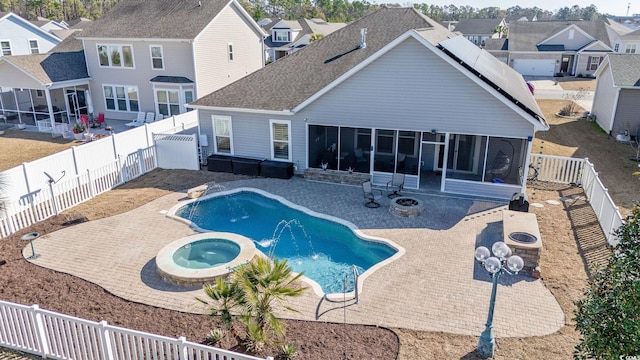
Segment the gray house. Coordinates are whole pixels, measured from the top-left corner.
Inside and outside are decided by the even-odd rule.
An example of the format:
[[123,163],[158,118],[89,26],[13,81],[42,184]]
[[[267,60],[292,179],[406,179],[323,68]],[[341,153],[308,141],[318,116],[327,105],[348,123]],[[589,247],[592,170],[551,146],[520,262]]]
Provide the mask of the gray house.
[[495,31],[501,26],[506,29],[507,25],[504,18],[497,18],[495,19],[462,19],[454,26],[454,31],[462,34],[463,36],[476,45],[480,46],[484,46],[487,39],[499,39],[503,35]]
[[263,30],[269,34],[264,40],[266,51],[266,61],[275,61],[288,54],[292,53],[309,44],[313,35],[320,35],[325,36],[345,26],[345,23],[329,23],[321,19],[303,19],[296,20],[290,20],[274,19],[264,25]]
[[516,21],[509,24],[508,41],[488,39],[486,43],[486,49],[495,56],[506,61],[512,67],[523,75],[540,76],[553,76],[558,74],[590,76],[594,74],[600,64],[608,53],[615,52],[621,36],[631,30],[612,20],[607,19],[595,21]]
[[153,112],[168,116],[179,114],[186,111],[185,104],[222,87],[264,66],[263,38],[264,33],[236,0],[199,0],[122,0],[101,18],[88,24],[77,37],[83,41],[95,113],[104,112],[107,118],[128,120],[135,119],[138,111]]
[[526,168],[532,140],[536,131],[549,129],[545,119],[521,76],[486,52],[411,8],[383,8],[234,83],[201,98],[188,106],[198,109],[201,132],[208,137],[209,153],[253,157],[293,163],[297,173],[326,164],[329,169],[369,174],[374,184],[383,185],[396,173],[405,173],[405,188],[422,189],[505,198],[525,188],[521,169]]
[[609,54],[596,73],[597,81],[592,110],[592,114],[596,115],[596,121],[603,129],[613,135],[624,133],[625,130],[634,136],[640,126],[640,82],[640,54]]

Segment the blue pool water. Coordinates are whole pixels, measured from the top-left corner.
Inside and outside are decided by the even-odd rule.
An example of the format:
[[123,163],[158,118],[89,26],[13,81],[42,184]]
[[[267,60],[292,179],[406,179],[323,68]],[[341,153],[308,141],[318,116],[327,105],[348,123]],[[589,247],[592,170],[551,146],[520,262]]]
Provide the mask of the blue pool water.
[[173,259],[176,264],[182,267],[192,269],[201,269],[210,268],[222,264],[227,263],[237,257],[240,252],[240,246],[234,242],[226,239],[210,238],[192,242],[181,247],[173,254]]
[[[177,210],[176,215],[189,220],[199,227],[207,230],[236,233],[252,239],[263,253],[281,259],[287,259],[289,264],[295,272],[304,272],[305,276],[317,282],[325,293],[338,293],[354,290],[352,265],[356,266],[361,274],[374,265],[394,255],[397,251],[384,243],[367,241],[359,237],[347,226],[311,215],[289,207],[279,201],[251,191],[241,191],[226,195],[214,197],[190,203]],[[343,285],[345,274],[347,275],[347,285]]]

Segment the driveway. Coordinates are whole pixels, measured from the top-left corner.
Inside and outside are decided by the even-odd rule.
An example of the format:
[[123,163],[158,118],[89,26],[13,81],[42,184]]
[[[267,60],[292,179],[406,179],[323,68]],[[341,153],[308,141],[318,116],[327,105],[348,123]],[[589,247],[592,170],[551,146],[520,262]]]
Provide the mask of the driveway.
[[[552,99],[561,100],[574,98],[580,92],[575,90],[564,90],[553,78],[539,77],[533,77],[525,76],[524,78],[535,86],[535,99]],[[594,91],[584,91],[583,97],[575,102],[587,111],[591,111],[594,95]]]

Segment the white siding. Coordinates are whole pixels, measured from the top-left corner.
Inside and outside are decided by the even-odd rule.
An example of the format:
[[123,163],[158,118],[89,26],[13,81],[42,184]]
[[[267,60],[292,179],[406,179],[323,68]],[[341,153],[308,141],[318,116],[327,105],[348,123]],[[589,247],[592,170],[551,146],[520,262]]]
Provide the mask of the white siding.
[[34,79],[10,64],[6,62],[2,62],[0,65],[0,86],[6,88],[44,89],[44,86]]
[[[587,44],[593,41],[593,38],[585,36],[583,33],[574,27],[572,27],[553,36],[541,44],[548,44],[552,45],[559,44],[563,44],[566,50],[576,50],[581,48]],[[570,32],[574,29],[573,39],[569,39]]]
[[613,124],[613,110],[616,105],[616,96],[617,90],[614,86],[610,67],[608,64],[607,66],[597,79],[597,81],[592,108],[592,112],[596,117],[596,122],[607,132],[611,131]]
[[526,137],[533,134],[533,125],[510,108],[415,40],[407,40],[299,112],[299,116],[314,124],[341,125],[425,131],[436,129],[440,132],[448,132],[500,136]]
[[[95,112],[104,112],[107,118],[120,119],[135,119],[136,112],[106,111],[102,84],[137,86],[138,91],[140,111],[151,112],[156,112],[152,83],[148,81],[157,76],[183,76],[195,81],[195,73],[193,69],[193,62],[191,46],[188,42],[137,41],[133,41],[84,40],[84,47],[88,70],[91,77],[91,90]],[[99,63],[97,48],[98,44],[133,45],[134,68],[124,68],[101,67]],[[163,49],[164,70],[156,70],[152,69],[150,49],[150,45],[161,45]]]
[[[11,43],[11,47],[12,55],[26,55],[31,54],[31,49],[29,44],[29,40],[38,40],[39,49],[39,53],[46,53],[59,43],[60,39],[48,33],[38,30],[27,25],[18,20],[14,16],[10,16],[0,22],[0,40],[4,41],[8,39]],[[2,54],[0,51],[0,57]]]
[[[203,32],[199,34],[194,43],[197,89],[197,96],[202,97],[235,81],[262,67],[263,61],[262,39],[252,25],[233,4],[223,9],[215,19]],[[234,57],[233,61],[229,61],[227,47],[229,43],[233,43],[233,49]]]

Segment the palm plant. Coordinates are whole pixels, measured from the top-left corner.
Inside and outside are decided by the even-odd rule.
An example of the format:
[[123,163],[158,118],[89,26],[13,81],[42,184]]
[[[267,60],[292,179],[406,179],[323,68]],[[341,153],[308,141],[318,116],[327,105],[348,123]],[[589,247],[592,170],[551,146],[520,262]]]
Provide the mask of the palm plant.
[[259,257],[242,268],[234,275],[244,293],[245,305],[244,322],[255,321],[263,332],[273,331],[276,336],[284,335],[283,323],[273,313],[276,303],[288,310],[296,312],[294,308],[284,305],[287,298],[301,296],[307,287],[300,287],[296,283],[303,274],[292,276],[292,269],[288,265],[286,260],[273,259],[273,263],[269,258]]
[[244,297],[242,291],[236,282],[228,281],[222,278],[217,278],[215,285],[205,284],[203,287],[205,294],[210,298],[216,302],[212,304],[196,296],[196,300],[204,304],[211,306],[210,311],[210,316],[220,316],[223,322],[227,327],[228,329],[232,329],[233,325],[232,309],[238,306],[242,306],[244,303]]

